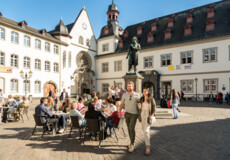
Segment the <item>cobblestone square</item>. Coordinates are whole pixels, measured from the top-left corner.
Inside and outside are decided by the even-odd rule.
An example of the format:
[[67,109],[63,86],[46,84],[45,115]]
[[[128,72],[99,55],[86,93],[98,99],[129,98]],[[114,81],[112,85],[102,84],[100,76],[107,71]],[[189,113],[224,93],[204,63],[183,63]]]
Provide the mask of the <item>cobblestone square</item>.
[[[79,159],[84,160],[107,159],[105,160],[116,159],[145,159],[168,160],[225,160],[230,159],[230,140],[229,138],[230,128],[229,124],[230,106],[226,105],[219,105],[204,103],[186,103],[179,108],[183,111],[179,114],[179,119],[175,120],[170,117],[159,117],[156,124],[151,127],[151,155],[147,157],[144,154],[145,147],[143,139],[143,134],[139,122],[137,123],[136,130],[136,148],[134,153],[128,153],[126,148],[129,143],[128,137],[124,138],[122,131],[118,131],[119,142],[117,142],[115,137],[106,139],[101,148],[97,148],[98,142],[86,140],[85,146],[80,145],[78,132],[75,131],[70,138],[68,138],[69,128],[65,134],[58,134],[55,136],[45,134],[44,138],[40,138],[42,129],[38,127],[35,135],[31,135],[34,125],[34,121],[32,116],[34,112],[34,103],[29,110],[29,120],[27,120],[25,116],[25,122],[12,122],[0,124],[0,140],[1,144],[0,153],[0,160],[29,160],[33,159],[38,160],[74,160]],[[167,111],[171,113],[172,109],[167,109],[157,108],[157,111]],[[125,131],[127,136],[127,129],[125,125]]]

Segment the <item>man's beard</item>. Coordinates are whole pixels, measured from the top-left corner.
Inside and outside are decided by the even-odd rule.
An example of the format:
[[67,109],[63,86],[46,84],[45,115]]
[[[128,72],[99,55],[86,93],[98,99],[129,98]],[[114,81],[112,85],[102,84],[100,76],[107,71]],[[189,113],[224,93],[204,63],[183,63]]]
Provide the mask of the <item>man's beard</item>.
[[128,92],[132,92],[132,89],[128,89]]

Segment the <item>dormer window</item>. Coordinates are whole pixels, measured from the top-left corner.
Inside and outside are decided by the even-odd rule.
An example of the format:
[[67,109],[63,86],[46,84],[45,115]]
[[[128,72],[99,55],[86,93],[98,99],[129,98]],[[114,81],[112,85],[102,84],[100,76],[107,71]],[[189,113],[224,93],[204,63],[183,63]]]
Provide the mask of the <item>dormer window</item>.
[[153,33],[149,32],[147,36],[147,42],[149,43],[154,41],[154,38]]
[[128,31],[126,29],[124,32],[124,38],[127,38],[128,36]]
[[185,26],[184,29],[184,35],[186,36],[187,35],[191,35],[192,33],[192,28],[190,24],[189,24]]
[[141,35],[142,33],[142,29],[143,28],[139,27],[137,29],[137,35]]
[[118,43],[119,47],[119,48],[123,48],[123,40],[121,38]]
[[104,33],[106,36],[109,32],[109,29],[107,25],[104,29]]
[[45,36],[47,32],[46,29],[43,29],[42,31],[42,35],[44,35]]
[[0,20],[2,16],[2,15],[1,11],[0,14]]
[[193,21],[193,15],[192,14],[188,14],[186,17],[186,22],[188,23],[192,23]]
[[174,20],[173,19],[169,19],[168,22],[168,27],[173,27],[174,25]]
[[171,37],[171,29],[166,29],[164,33],[165,33],[165,39],[170,39]]
[[213,20],[208,20],[206,23],[206,31],[211,31],[215,29],[215,21]]
[[157,24],[155,23],[154,22],[151,26],[151,31],[156,31],[157,29]]
[[211,18],[214,17],[215,13],[214,9],[213,8],[209,8],[207,12],[207,18]]
[[23,21],[19,23],[20,26],[25,29],[27,26],[27,25],[26,21]]

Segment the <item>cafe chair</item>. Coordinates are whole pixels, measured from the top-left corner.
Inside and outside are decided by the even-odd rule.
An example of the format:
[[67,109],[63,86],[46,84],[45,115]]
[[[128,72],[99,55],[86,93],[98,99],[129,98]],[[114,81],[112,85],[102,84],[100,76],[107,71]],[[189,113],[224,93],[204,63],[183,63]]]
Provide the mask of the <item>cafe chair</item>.
[[117,127],[113,127],[114,133],[115,133],[115,137],[116,137],[118,143],[118,138],[116,133],[116,129],[119,129],[117,130],[122,129],[124,136],[125,138],[126,136],[126,135],[124,131],[124,129],[125,117],[121,117],[120,119]]
[[42,123],[42,117],[47,117],[44,115],[38,115],[34,114],[33,116],[35,121],[35,126],[33,130],[32,135],[33,135],[35,131],[37,126],[42,126],[43,128],[43,132],[41,138],[43,138],[44,133],[47,131],[46,128],[49,127],[50,123],[49,124],[49,120],[48,118],[46,123]]
[[70,116],[71,122],[70,128],[71,126],[70,132],[68,136],[69,138],[73,129],[74,128],[79,129],[79,133],[80,137],[81,140],[83,130],[85,127],[84,126],[80,126],[79,123],[78,116]]
[[103,143],[104,135],[104,131],[103,127],[100,127],[99,123],[101,122],[97,119],[87,119],[85,130],[84,134],[83,145],[84,145],[86,135],[86,131],[88,131],[90,133],[98,133],[96,134],[100,136],[100,132],[102,132],[103,136],[102,134],[102,138],[99,137],[99,146],[97,147],[101,147],[102,141]]

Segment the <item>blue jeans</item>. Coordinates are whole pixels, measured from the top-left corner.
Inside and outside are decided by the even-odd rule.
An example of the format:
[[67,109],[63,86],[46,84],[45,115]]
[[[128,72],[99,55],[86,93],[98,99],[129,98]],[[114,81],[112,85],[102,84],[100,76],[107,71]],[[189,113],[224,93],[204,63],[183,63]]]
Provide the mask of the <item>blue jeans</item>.
[[173,114],[174,114],[174,118],[178,118],[177,111],[177,106],[172,104]]
[[105,132],[107,132],[108,127],[110,131],[110,135],[113,135],[113,127],[117,127],[113,122],[112,124],[112,119],[107,119],[106,122]]
[[63,115],[59,117],[59,123],[60,121],[59,125],[60,125],[62,129],[64,129],[66,124],[66,120],[69,119],[69,115]]

